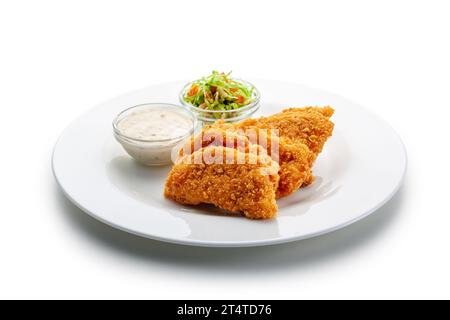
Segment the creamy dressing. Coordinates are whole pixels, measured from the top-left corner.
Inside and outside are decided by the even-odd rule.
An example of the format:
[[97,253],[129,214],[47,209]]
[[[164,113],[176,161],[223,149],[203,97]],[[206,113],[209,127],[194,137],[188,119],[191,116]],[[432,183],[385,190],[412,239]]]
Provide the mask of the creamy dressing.
[[114,134],[117,141],[121,144],[128,154],[142,164],[151,166],[169,164],[171,160],[174,147],[193,132],[196,124],[195,117],[189,112],[178,106],[166,104],[149,104],[135,107],[126,114],[118,116],[120,120],[115,120],[115,129]]
[[154,110],[149,109],[134,112],[128,115],[118,123],[117,127],[121,134],[130,138],[142,140],[149,140],[154,141],[172,139],[182,136],[189,132],[192,128],[193,124],[191,119],[185,115],[171,110]]

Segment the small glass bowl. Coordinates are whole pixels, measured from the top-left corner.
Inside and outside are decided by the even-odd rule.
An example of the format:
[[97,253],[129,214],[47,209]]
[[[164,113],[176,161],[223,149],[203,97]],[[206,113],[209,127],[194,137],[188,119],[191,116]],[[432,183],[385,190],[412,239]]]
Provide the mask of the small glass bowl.
[[221,119],[226,122],[237,122],[245,119],[250,117],[259,109],[260,105],[260,93],[254,85],[247,81],[240,79],[233,78],[233,80],[237,81],[249,87],[253,88],[252,97],[254,101],[247,105],[238,109],[230,110],[206,110],[195,106],[185,101],[184,98],[187,92],[195,81],[190,82],[184,86],[179,95],[179,100],[181,104],[187,108],[192,112],[197,115],[197,119],[207,124],[213,123],[218,120]]
[[[116,139],[130,156],[140,163],[149,166],[165,165],[171,163],[172,150],[184,140],[193,134],[197,130],[198,124],[196,116],[184,107],[172,104],[162,103],[148,103],[134,106],[126,109],[117,115],[113,122],[113,131]],[[121,132],[119,128],[119,123],[129,115],[135,112],[150,110],[170,110],[184,115],[192,121],[192,126],[185,134],[175,137],[167,139],[150,139],[146,140],[134,138],[126,135]]]

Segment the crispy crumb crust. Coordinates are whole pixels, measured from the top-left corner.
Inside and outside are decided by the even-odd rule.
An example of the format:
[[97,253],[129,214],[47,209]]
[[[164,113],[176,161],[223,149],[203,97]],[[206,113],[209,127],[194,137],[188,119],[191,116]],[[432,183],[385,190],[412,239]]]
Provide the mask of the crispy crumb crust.
[[[330,119],[334,112],[332,107],[321,107],[290,108],[272,116],[255,119],[248,119],[236,124],[230,124],[219,121],[212,125],[204,127],[202,134],[192,138],[187,144],[189,152],[180,151],[180,157],[166,180],[165,196],[183,204],[209,203],[230,211],[239,211],[244,213],[246,217],[254,219],[266,219],[275,216],[277,209],[275,198],[279,198],[290,194],[299,188],[311,184],[314,179],[311,169],[314,162],[327,140],[332,134],[334,126]],[[210,151],[223,153],[225,157],[244,156],[247,162],[243,164],[208,164],[204,163],[192,164],[193,159],[203,158]],[[269,157],[275,158],[271,142],[274,138],[278,141],[279,165]],[[248,129],[257,130],[257,140],[244,133]],[[270,134],[270,129],[277,129],[280,137],[275,137]],[[269,134],[265,136],[261,129],[268,130]],[[205,139],[204,132],[211,137]],[[261,140],[268,141],[263,144]]]
[[[335,110],[329,106],[319,107],[310,106],[302,108],[288,108],[279,113],[266,117],[262,117],[255,119],[247,119],[232,126],[243,129],[251,127],[257,127],[265,129],[279,129],[280,140],[281,139],[288,143],[300,145],[306,145],[313,155],[308,157],[308,173],[301,185],[301,187],[307,186],[315,180],[311,169],[318,155],[322,150],[324,145],[327,140],[333,133],[334,125],[330,120]],[[285,196],[296,190],[287,189],[292,192],[280,193],[280,196]],[[286,167],[284,163],[280,161],[281,168]],[[294,164],[287,166],[291,169],[295,168]],[[298,185],[289,181],[288,185]],[[280,181],[285,181],[282,177]],[[290,169],[285,169],[286,172]]]
[[272,115],[268,117],[263,117],[256,119],[248,119],[241,122],[237,125],[242,127],[255,126],[263,128],[274,128],[280,130],[280,136],[291,139],[292,141],[305,144],[314,154],[314,160],[321,151],[326,141],[332,134],[334,126],[330,119],[335,110],[329,106],[324,107],[287,108],[280,113]]
[[202,131],[196,135],[191,137],[178,152],[179,156],[189,155],[201,148],[209,146],[220,146],[237,149],[239,151],[245,153],[252,153],[258,155],[267,155],[267,151],[257,143],[252,143],[246,136],[239,134],[233,130],[228,130],[228,128],[218,126],[214,127],[207,126],[202,129]]
[[[234,144],[240,146],[250,142],[262,146],[273,159],[279,163],[280,167],[279,174],[280,180],[275,197],[279,198],[286,196],[294,192],[304,184],[310,184],[313,179],[311,167],[313,160],[313,155],[306,145],[300,143],[296,143],[287,138],[279,137],[274,135],[271,128],[265,129],[255,126],[249,126],[243,127],[234,124],[230,124],[219,121],[205,128],[205,132],[215,132],[219,130],[227,133],[234,132],[242,137],[235,139],[241,142]],[[278,149],[272,151],[272,146]],[[196,138],[201,140],[201,135]],[[202,140],[208,141],[207,138]]]
[[[198,150],[191,154],[181,157],[174,166],[168,176],[165,187],[164,195],[182,204],[195,205],[202,203],[209,203],[229,211],[242,212],[248,219],[267,219],[272,218],[276,215],[277,209],[275,194],[279,180],[278,171],[280,166],[267,155],[258,155],[246,153],[242,153],[236,149],[219,146],[210,146]],[[234,160],[234,164],[213,163],[209,164],[204,163],[194,164],[194,159],[202,159],[206,151],[215,156],[219,151],[225,159]],[[239,156],[245,157],[245,164],[235,164]]]

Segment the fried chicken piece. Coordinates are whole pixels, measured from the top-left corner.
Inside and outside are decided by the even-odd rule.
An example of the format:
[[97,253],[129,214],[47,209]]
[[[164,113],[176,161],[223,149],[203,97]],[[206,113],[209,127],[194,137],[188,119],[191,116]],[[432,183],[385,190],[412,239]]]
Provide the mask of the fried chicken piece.
[[[334,112],[333,108],[327,106],[325,107],[316,107],[290,108],[286,109],[279,113],[266,117],[261,117],[257,119],[247,119],[241,122],[231,125],[237,128],[244,129],[254,127],[266,129],[275,129],[279,130],[280,139],[288,143],[300,145],[306,145],[313,154],[308,159],[309,175],[307,175],[302,183],[302,187],[306,186],[312,183],[314,179],[311,169],[317,156],[321,152],[326,141],[332,134],[334,126],[330,119]],[[284,162],[281,158],[280,164],[283,169]],[[295,168],[295,166],[290,166],[290,168]],[[284,195],[290,194],[286,192]],[[279,180],[284,182],[284,179]]]
[[279,165],[267,155],[256,155],[252,153],[243,153],[236,149],[219,146],[209,146],[183,156],[175,163],[166,181],[164,196],[182,204],[195,205],[202,203],[212,204],[225,210],[241,212],[249,219],[267,219],[272,218],[276,215],[277,209],[275,194],[278,185],[279,177],[278,173]]
[[[254,126],[250,126],[243,129],[231,124],[218,121],[212,125],[205,127],[202,132],[188,142],[187,149],[194,151],[201,147],[207,146],[211,144],[237,148],[241,151],[249,152],[248,145],[260,145],[280,166],[279,173],[280,177],[279,184],[276,193],[276,197],[279,198],[286,196],[294,192],[304,184],[312,181],[312,173],[310,164],[313,160],[313,156],[308,147],[300,143],[294,143],[288,139],[280,138],[270,129],[264,129]],[[257,148],[258,154],[261,154],[261,150]]]
[[289,195],[297,190],[302,186],[311,183],[313,179],[312,169],[313,155],[306,145],[303,144],[293,143],[289,140],[281,137],[279,140],[279,157],[280,171],[279,169],[280,180],[276,195],[279,198]]
[[325,107],[316,107],[294,108],[285,109],[280,113],[275,114],[268,117],[263,117],[256,119],[248,119],[236,124],[241,127],[257,126],[261,128],[273,128],[279,130],[280,137],[288,138],[295,142],[304,143],[314,153],[314,160],[322,150],[325,143],[332,134],[334,126],[330,119],[334,112],[333,108],[327,106]]
[[267,151],[254,141],[251,142],[245,135],[239,134],[234,130],[228,130],[228,128],[219,126],[215,127],[207,126],[202,129],[202,131],[196,135],[191,137],[178,152],[179,156],[189,155],[202,148],[209,146],[220,146],[237,149],[239,151],[245,153],[252,153],[256,155],[267,155]]

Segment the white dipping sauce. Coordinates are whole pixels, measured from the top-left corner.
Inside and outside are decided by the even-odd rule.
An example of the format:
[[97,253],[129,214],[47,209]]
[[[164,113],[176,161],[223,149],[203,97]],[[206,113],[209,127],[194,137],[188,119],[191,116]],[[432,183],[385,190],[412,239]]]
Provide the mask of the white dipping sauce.
[[169,164],[171,161],[172,150],[182,139],[193,132],[194,119],[184,112],[180,111],[177,106],[166,105],[161,107],[157,106],[146,108],[141,108],[124,115],[121,119],[116,122],[117,131],[115,137],[120,143],[129,155],[139,162],[145,165],[158,165]]
[[191,119],[184,115],[171,110],[143,110],[134,112],[128,115],[118,123],[118,128],[121,133],[126,136],[135,139],[156,141],[176,138],[184,135],[191,130],[193,125]]

